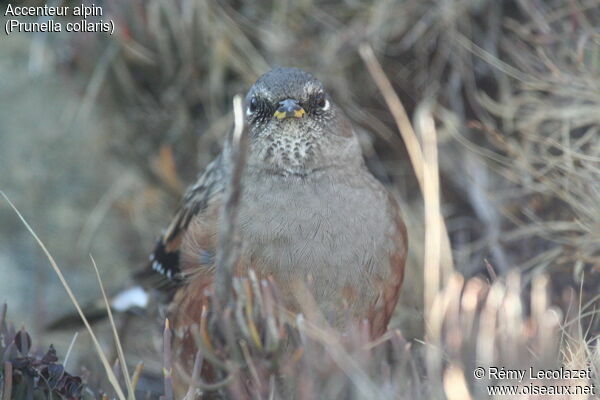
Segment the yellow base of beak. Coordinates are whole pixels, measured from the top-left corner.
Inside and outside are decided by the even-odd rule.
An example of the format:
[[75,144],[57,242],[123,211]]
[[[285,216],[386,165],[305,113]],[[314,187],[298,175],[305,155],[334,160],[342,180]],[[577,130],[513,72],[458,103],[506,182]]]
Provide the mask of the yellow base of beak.
[[277,110],[274,114],[275,117],[280,120],[287,118],[293,117],[294,118],[299,118],[303,117],[306,113],[304,109],[302,108],[299,109],[292,112],[278,111]]

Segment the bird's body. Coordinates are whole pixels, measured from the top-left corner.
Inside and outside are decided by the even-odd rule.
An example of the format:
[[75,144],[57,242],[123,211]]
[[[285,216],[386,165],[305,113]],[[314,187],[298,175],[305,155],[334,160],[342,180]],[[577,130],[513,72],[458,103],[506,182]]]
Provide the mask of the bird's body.
[[[242,244],[241,259],[237,274],[252,268],[261,276],[273,276],[288,305],[295,309],[294,285],[302,283],[310,284],[312,294],[325,313],[334,312],[351,304],[351,312],[359,317],[368,316],[382,294],[383,283],[390,283],[394,273],[393,257],[398,248],[405,248],[403,227],[397,207],[384,188],[363,166],[355,168],[337,168],[315,172],[308,177],[273,175],[265,176],[263,172],[249,168],[245,174],[242,198],[239,211],[240,234]],[[213,251],[217,243],[217,229],[221,200],[215,199],[214,205],[192,220],[180,248],[181,266],[183,273],[212,279],[212,264],[214,257],[207,258],[203,256],[208,251]],[[206,274],[197,272],[206,268]]]
[[[399,294],[407,249],[406,232],[396,201],[366,168],[357,139],[347,118],[329,99],[319,81],[299,69],[283,68],[271,71],[259,79],[246,98],[250,145],[242,180],[242,193],[238,211],[238,220],[241,243],[241,256],[235,272],[241,275],[251,268],[260,276],[274,278],[287,308],[294,312],[301,311],[297,301],[298,284],[306,286],[325,316],[335,316],[331,321],[335,326],[343,326],[342,315],[370,321],[372,334],[377,337],[385,330]],[[177,331],[184,331],[199,320],[206,290],[213,283],[221,210],[224,200],[227,158],[222,155],[213,162],[186,195],[181,208],[159,242],[151,258],[153,269],[178,282],[168,310]],[[185,348],[183,365],[189,365],[195,350]]]

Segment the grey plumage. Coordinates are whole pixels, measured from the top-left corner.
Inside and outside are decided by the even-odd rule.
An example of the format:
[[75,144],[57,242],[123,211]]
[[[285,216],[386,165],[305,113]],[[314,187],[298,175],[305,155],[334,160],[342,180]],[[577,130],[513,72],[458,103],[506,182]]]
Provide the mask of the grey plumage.
[[[287,303],[295,308],[295,285],[308,283],[317,302],[326,313],[334,313],[354,299],[360,300],[350,307],[353,314],[362,315],[381,306],[385,284],[395,274],[402,272],[406,247],[405,233],[397,205],[384,187],[370,173],[365,166],[357,138],[348,119],[329,97],[321,83],[308,73],[295,68],[282,68],[268,72],[259,79],[246,96],[247,117],[251,138],[250,147],[243,179],[243,190],[239,213],[240,232],[242,243],[241,270],[252,267],[262,276],[273,276],[281,288]],[[223,186],[225,182],[222,162],[211,165],[187,197],[200,200],[185,205],[176,221],[184,221],[189,234],[184,234],[179,248],[182,272],[184,276],[205,275],[214,267],[201,262],[201,254],[213,250],[215,234],[219,225],[217,212],[208,212],[208,198],[217,209],[222,201]],[[274,118],[278,105],[290,98],[302,107],[304,114],[300,117]],[[400,258],[401,266],[393,265]],[[211,176],[219,179],[206,179]]]

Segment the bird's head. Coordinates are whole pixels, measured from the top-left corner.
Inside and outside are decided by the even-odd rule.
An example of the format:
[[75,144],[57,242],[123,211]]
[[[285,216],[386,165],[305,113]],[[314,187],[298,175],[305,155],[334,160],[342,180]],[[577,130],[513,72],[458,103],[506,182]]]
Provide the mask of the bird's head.
[[251,133],[251,149],[248,162],[250,166],[271,170],[276,173],[293,174],[308,174],[314,170],[350,164],[362,164],[362,157],[358,143],[350,123],[333,101],[320,81],[308,73],[296,68],[278,68],[270,71],[260,77],[248,92],[245,101],[246,117]]

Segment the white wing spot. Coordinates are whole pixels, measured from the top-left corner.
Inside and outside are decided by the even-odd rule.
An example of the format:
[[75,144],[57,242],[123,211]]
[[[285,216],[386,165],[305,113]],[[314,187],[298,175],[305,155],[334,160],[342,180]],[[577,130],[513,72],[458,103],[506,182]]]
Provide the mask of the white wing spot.
[[144,308],[147,306],[149,299],[148,293],[139,286],[135,286],[124,291],[116,295],[111,302],[111,306],[117,311],[121,312],[126,311],[134,307]]

